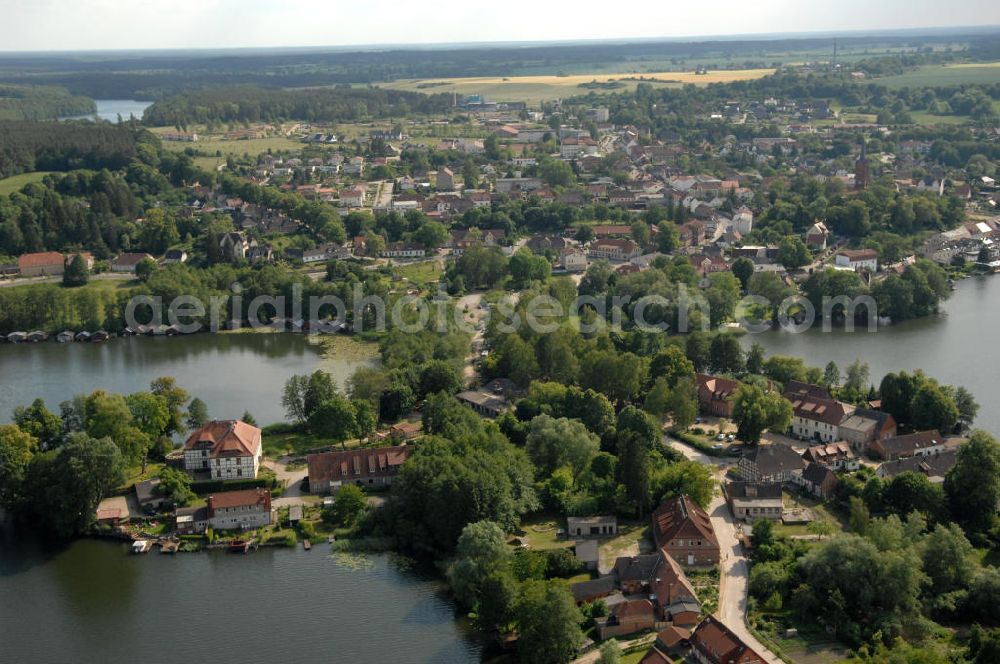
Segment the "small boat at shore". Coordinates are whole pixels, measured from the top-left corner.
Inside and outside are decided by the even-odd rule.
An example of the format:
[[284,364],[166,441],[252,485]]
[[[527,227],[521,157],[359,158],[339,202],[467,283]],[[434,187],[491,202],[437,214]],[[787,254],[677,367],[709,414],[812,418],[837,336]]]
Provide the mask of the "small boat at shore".
[[152,548],[153,542],[149,540],[137,540],[132,543],[131,549],[131,553],[136,554],[144,554],[149,552]]
[[304,539],[303,542],[303,549],[307,551],[311,550],[312,546],[310,541],[308,539]]
[[230,542],[228,550],[233,553],[248,553],[254,544],[254,540],[248,540],[238,539]]

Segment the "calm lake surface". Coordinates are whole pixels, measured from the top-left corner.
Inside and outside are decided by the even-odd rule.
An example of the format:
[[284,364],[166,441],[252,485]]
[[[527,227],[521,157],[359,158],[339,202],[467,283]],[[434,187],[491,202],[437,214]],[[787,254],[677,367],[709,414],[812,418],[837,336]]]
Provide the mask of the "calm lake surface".
[[137,120],[141,120],[145,110],[153,103],[148,101],[126,100],[95,100],[97,111],[95,115],[86,115],[66,117],[60,119],[91,119],[96,118],[114,123],[118,121],[118,116],[127,121],[133,114]]
[[117,393],[129,393],[148,389],[149,383],[159,376],[173,376],[188,393],[204,400],[213,419],[239,418],[248,409],[261,425],[285,420],[281,400],[283,384],[292,375],[310,373],[320,367],[329,372],[341,387],[358,366],[375,362],[370,352],[359,352],[360,344],[338,337],[338,347],[345,346],[348,352],[323,355],[322,347],[310,341],[307,335],[288,333],[242,334],[203,334],[173,337],[136,337],[115,339],[103,344],[78,343],[0,344],[0,423],[9,421],[14,407],[29,404],[35,397],[43,397],[51,410],[58,412],[59,403],[79,394],[99,389]]
[[220,661],[252,663],[271,662],[431,662],[445,664],[480,661],[481,644],[455,620],[455,608],[441,592],[441,585],[401,567],[394,558],[384,555],[366,556],[364,566],[340,562],[330,556],[324,543],[307,552],[300,549],[263,549],[245,556],[220,552],[168,555],[128,555],[124,544],[82,539],[55,553],[13,538],[12,530],[0,535],[0,651],[1,661],[94,664],[125,662],[162,663]]
[[799,335],[777,330],[742,337],[745,347],[756,341],[763,345],[769,355],[788,355],[802,357],[808,365],[822,367],[831,360],[837,363],[843,374],[850,363],[859,358],[869,363],[873,382],[877,385],[886,373],[920,368],[944,384],[963,385],[973,393],[981,407],[975,426],[1000,435],[1000,410],[995,391],[1000,383],[1000,346],[996,338],[1000,325],[1000,276],[968,278],[957,283],[957,289],[943,305],[941,315],[880,328],[875,334],[859,329],[850,334],[842,330],[825,333],[816,329]]

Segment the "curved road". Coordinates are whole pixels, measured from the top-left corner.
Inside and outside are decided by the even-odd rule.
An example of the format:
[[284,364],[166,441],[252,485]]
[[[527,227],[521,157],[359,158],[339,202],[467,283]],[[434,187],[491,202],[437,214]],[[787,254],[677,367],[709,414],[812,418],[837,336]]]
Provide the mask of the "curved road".
[[[719,602],[716,616],[748,645],[762,656],[768,664],[783,664],[782,660],[776,656],[752,635],[746,625],[747,600],[749,567],[738,539],[736,521],[720,492],[714,495],[708,510],[721,550]],[[665,435],[663,443],[689,459],[716,469],[716,476],[721,479],[731,462],[710,457]]]

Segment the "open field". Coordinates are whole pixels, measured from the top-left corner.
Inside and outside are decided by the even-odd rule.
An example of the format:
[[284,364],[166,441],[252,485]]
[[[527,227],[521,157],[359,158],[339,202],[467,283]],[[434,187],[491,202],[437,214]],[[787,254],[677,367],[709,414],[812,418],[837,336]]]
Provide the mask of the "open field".
[[596,92],[633,92],[639,80],[619,80],[625,78],[642,76],[657,87],[678,87],[685,84],[707,85],[707,84],[757,79],[773,73],[773,69],[746,69],[748,70],[714,71],[701,75],[690,72],[630,72],[578,74],[565,76],[549,75],[502,77],[482,77],[443,79],[405,79],[386,83],[382,87],[430,93],[456,93],[464,95],[479,94],[492,101],[517,101],[538,102],[587,94],[591,89],[579,86],[596,81],[601,84],[618,81],[621,86],[612,88],[595,88]]
[[945,65],[931,65],[918,68],[900,75],[874,79],[878,83],[892,88],[924,86],[938,86],[968,84],[990,84],[1000,82],[1000,62],[988,63]]
[[[210,155],[222,154],[224,159],[227,155],[240,156],[244,154],[255,156],[270,150],[276,151],[283,150],[301,150],[304,146],[302,142],[282,136],[274,136],[265,138],[244,140],[228,140],[214,136],[209,136],[196,142],[163,141],[164,148],[180,152],[189,148]],[[157,127],[150,130],[158,134],[176,132],[175,127]],[[208,166],[207,162],[198,165]]]
[[25,173],[2,179],[0,179],[0,195],[6,195],[18,191],[27,184],[34,182],[40,182],[44,177],[51,173],[44,171]]

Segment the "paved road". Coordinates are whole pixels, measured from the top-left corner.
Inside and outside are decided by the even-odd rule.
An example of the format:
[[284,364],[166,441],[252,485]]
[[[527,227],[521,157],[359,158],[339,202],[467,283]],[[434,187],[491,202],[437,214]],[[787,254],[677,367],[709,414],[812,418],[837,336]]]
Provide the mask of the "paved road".
[[[760,643],[748,630],[746,624],[747,599],[749,567],[738,539],[737,523],[719,491],[713,498],[708,510],[720,547],[723,559],[720,565],[720,579],[719,602],[716,616],[748,645],[760,654],[770,664],[783,664],[783,662]],[[721,478],[732,461],[710,457],[665,435],[664,443],[689,459],[714,468],[717,477]]]
[[[62,276],[53,276],[51,277],[31,277],[12,279],[0,279],[0,288],[5,287],[13,287],[32,284],[53,283],[62,283]],[[135,276],[131,274],[106,272],[89,276],[91,280],[127,281],[134,280]]]

